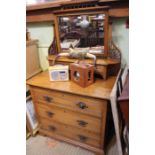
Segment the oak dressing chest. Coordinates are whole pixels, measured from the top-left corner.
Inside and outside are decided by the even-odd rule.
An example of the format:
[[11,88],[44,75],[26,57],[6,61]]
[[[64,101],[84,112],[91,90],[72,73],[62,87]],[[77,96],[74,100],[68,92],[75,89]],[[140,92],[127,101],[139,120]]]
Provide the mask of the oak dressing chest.
[[109,77],[106,81],[102,80],[96,80],[95,83],[85,88],[79,86],[71,81],[61,82],[50,82],[48,72],[46,71],[35,76],[28,80],[27,79],[27,84],[29,85],[37,116],[39,123],[39,132],[44,135],[76,145],[84,148],[94,152],[97,154],[104,155],[104,143],[106,122],[107,112],[107,104],[109,99],[109,95],[116,79],[116,76]]

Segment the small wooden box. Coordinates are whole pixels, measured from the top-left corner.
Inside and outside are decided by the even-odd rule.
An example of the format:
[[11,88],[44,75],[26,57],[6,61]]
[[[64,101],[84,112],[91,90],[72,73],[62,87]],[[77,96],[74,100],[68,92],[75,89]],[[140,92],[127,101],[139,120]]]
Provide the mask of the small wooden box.
[[82,87],[86,87],[90,85],[94,82],[94,66],[89,64],[83,63],[85,62],[79,62],[81,63],[76,63],[70,64],[71,78],[72,81],[76,83]]

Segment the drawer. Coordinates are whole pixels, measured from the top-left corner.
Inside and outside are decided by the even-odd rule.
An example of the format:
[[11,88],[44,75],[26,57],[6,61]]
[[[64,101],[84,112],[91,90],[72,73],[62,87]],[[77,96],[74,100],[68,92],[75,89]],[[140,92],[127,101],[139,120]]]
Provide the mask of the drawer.
[[65,124],[58,123],[54,121],[49,121],[45,119],[41,118],[40,121],[41,125],[40,126],[41,128],[50,132],[54,134],[63,136],[69,138],[70,138],[77,141],[91,145],[96,147],[100,147],[100,136],[101,135],[97,134],[87,131],[73,127],[68,125],[63,125]]
[[99,133],[100,133],[101,127],[101,119],[94,117],[86,115],[71,111],[66,109],[60,108],[53,106],[52,107],[46,106],[42,104],[37,104],[37,107],[38,115],[43,118],[48,118],[46,119],[54,121],[68,125],[75,126],[73,127],[78,127],[80,129],[84,129],[92,132]]
[[53,105],[58,106],[62,108],[65,108],[70,110],[77,111],[81,113],[88,114],[93,116],[100,117],[100,119],[105,112],[106,110],[107,101],[99,99],[96,99],[88,97],[84,97],[77,95],[75,95],[67,93],[55,91],[49,90],[44,89],[34,88],[34,92],[35,100],[39,102],[43,102],[48,105]]

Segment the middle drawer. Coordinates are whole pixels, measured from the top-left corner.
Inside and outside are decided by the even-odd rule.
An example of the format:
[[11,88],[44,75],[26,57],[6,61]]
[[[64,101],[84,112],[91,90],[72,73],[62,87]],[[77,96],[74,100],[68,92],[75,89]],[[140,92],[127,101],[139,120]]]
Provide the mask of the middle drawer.
[[94,117],[93,117],[86,115],[74,112],[71,111],[63,108],[59,108],[54,106],[46,106],[40,103],[40,104],[37,105],[37,108],[39,116],[44,117],[42,118],[47,118],[48,120],[52,120],[56,121],[60,123],[65,123],[63,124],[74,126],[79,128],[84,129],[95,132],[96,133],[100,133],[101,127],[101,119]]

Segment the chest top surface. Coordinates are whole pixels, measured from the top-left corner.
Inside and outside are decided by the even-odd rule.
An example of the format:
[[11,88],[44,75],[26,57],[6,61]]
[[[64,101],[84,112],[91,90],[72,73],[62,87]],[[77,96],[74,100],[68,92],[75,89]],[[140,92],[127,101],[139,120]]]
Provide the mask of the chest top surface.
[[48,71],[45,71],[40,73],[28,80],[27,81],[26,83],[31,86],[35,86],[37,87],[44,88],[57,91],[65,92],[73,94],[77,94],[78,95],[91,97],[103,99],[109,99],[110,94],[116,79],[116,76],[112,76],[107,79],[106,81],[98,79],[99,80],[95,80],[95,83],[85,88],[83,88],[71,81],[66,81],[52,82],[49,80],[49,76]]

